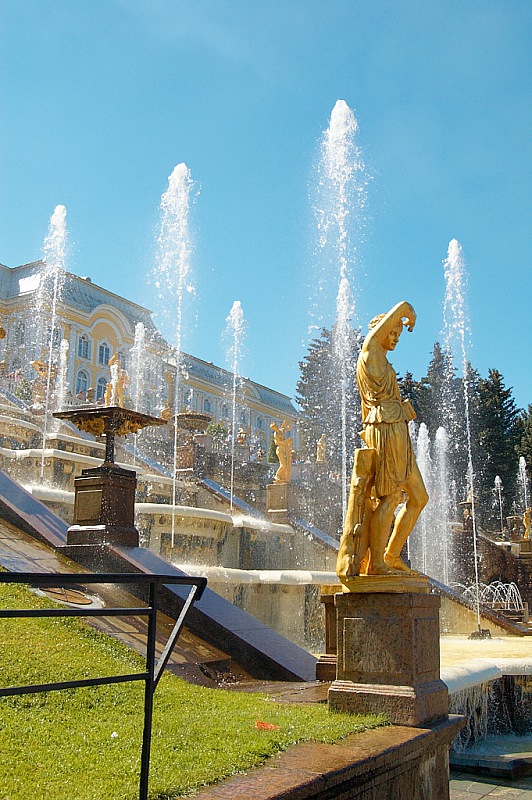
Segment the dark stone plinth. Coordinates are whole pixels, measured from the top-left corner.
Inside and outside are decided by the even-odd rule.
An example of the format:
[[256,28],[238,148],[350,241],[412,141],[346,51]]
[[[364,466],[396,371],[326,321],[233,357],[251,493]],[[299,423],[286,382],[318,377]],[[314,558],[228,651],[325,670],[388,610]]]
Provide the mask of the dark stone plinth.
[[519,547],[519,556],[521,557],[532,558],[532,539],[521,539]]
[[67,531],[67,545],[74,545],[107,543],[135,547],[139,545],[139,535],[134,524],[134,514],[135,494],[137,482],[135,472],[110,465],[103,465],[97,468],[83,470],[81,475],[75,479],[75,492],[74,521]]
[[268,484],[266,488],[267,492],[267,515],[272,521],[285,524],[289,522],[290,483],[275,483],[273,484]]
[[329,682],[334,681],[336,677],[337,651],[337,636],[336,609],[334,601],[334,597],[336,593],[341,591],[341,585],[336,585],[332,586],[321,586],[320,602],[324,605],[325,615],[325,653],[319,654],[316,666],[316,679],[320,681]]
[[446,719],[448,715],[448,691],[439,674],[439,616],[440,598],[435,595],[419,593],[339,593],[334,596],[337,613],[337,648],[338,658],[336,679],[329,689],[328,701],[330,709],[355,713],[386,713],[392,723],[410,726],[430,725]]

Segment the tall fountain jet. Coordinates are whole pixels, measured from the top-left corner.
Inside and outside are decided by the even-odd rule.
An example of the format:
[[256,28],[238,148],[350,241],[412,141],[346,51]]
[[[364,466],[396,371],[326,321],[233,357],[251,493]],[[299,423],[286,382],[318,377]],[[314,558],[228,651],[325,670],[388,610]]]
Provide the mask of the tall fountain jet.
[[[356,142],[358,124],[353,112],[344,100],[338,100],[332,111],[329,124],[321,143],[321,153],[316,209],[320,248],[327,252],[330,269],[336,286],[336,311],[334,329],[334,350],[337,378],[340,388],[342,476],[342,507],[345,515],[347,504],[347,402],[350,381],[354,383],[354,365],[350,364],[352,327],[355,316],[355,305],[351,287],[354,269],[358,256],[358,244],[362,238],[363,226],[362,211],[365,205],[367,177],[360,149]],[[324,290],[331,277],[323,275],[319,288],[320,295],[315,303],[321,315],[323,311]]]
[[[449,242],[447,257],[444,261],[444,271],[446,286],[444,305],[444,321],[445,349],[460,364],[462,375],[467,441],[469,495],[471,503],[471,514],[473,529],[473,538],[477,623],[479,634],[481,630],[480,617],[479,577],[477,542],[476,499],[475,492],[475,475],[472,454],[470,398],[468,375],[468,359],[467,355],[469,334],[469,327],[466,302],[466,271],[461,245],[455,238]],[[449,370],[448,383],[453,379]]]
[[523,505],[525,510],[529,507],[530,502],[528,490],[527,470],[527,466],[525,458],[522,455],[519,459],[519,479],[521,484]]
[[54,210],[44,242],[43,265],[39,278],[36,300],[35,318],[37,327],[35,361],[32,363],[45,384],[43,406],[42,449],[40,471],[40,478],[43,479],[44,471],[46,440],[50,423],[50,414],[53,409],[53,393],[56,376],[60,366],[59,330],[57,326],[57,308],[61,298],[66,258],[67,239],[66,222],[66,207],[58,204]]
[[227,358],[229,368],[232,374],[232,416],[231,439],[231,465],[230,488],[230,509],[233,510],[234,484],[235,450],[237,431],[237,398],[240,381],[240,373],[242,350],[245,335],[246,325],[242,307],[240,301],[234,301],[226,322],[224,337],[229,343]]
[[[191,195],[195,185],[191,177],[190,171],[186,164],[182,163],[176,166],[168,180],[168,189],[162,196],[160,204],[160,224],[158,238],[158,255],[156,267],[154,271],[154,280],[161,306],[168,318],[172,320],[170,341],[174,350],[176,366],[175,378],[173,384],[173,397],[169,398],[176,416],[179,412],[180,387],[183,368],[182,347],[185,297],[195,291],[191,281],[191,257],[192,249],[189,222]],[[174,542],[177,477],[178,426],[175,418],[174,431],[174,450],[172,496],[172,547]]]

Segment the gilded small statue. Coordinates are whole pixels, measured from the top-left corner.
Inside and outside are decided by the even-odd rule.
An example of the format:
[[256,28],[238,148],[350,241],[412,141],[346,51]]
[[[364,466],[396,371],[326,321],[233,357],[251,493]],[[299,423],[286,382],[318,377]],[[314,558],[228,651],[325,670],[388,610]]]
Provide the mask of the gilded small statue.
[[[357,363],[356,376],[361,399],[363,429],[360,435],[367,447],[355,451],[348,507],[337,562],[337,573],[341,581],[347,585],[348,579],[360,575],[418,575],[401,560],[400,553],[428,499],[423,480],[415,458],[407,424],[416,416],[411,402],[401,399],[396,373],[387,358],[387,352],[394,351],[404,326],[412,332],[417,318],[412,306],[403,300],[387,313],[379,315],[372,320]],[[404,503],[394,520],[396,508]]]
[[326,434],[322,433],[321,437],[319,439],[316,444],[316,462],[323,463],[327,461],[326,452],[327,441]]
[[290,423],[286,420],[279,426],[275,423],[271,423],[270,427],[273,431],[273,436],[276,447],[276,454],[279,460],[280,465],[274,478],[274,484],[290,482],[292,467],[292,452],[291,454],[292,439],[286,435],[290,428]]
[[523,538],[526,539],[530,539],[531,522],[532,508],[528,507],[525,510],[522,521],[524,527],[524,531]]
[[111,372],[111,381],[106,384],[104,402],[106,406],[114,405],[115,406],[124,407],[125,396],[125,392],[129,382],[129,377],[126,371],[121,368],[118,353],[115,353],[108,362]]

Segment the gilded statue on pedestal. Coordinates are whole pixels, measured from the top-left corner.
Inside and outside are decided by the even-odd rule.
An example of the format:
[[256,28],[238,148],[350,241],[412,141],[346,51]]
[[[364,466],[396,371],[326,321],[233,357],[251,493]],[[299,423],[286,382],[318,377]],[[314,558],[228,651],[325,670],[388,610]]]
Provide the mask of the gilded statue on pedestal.
[[[360,435],[367,447],[355,451],[353,471],[347,512],[338,556],[337,573],[342,582],[359,575],[417,575],[400,557],[401,550],[428,500],[428,496],[414,454],[407,423],[416,416],[410,401],[401,399],[396,373],[387,358],[387,352],[394,351],[404,326],[411,332],[416,320],[414,308],[403,300],[387,313],[375,317],[371,322],[357,364],[356,376],[361,399],[363,429]],[[404,502],[396,517],[394,511]]]
[[276,454],[279,460],[280,465],[274,478],[274,483],[290,483],[292,467],[292,452],[291,454],[292,439],[286,435],[290,428],[290,423],[286,420],[279,426],[275,423],[271,423],[270,427],[273,431],[273,436],[276,447]]
[[120,363],[119,354],[115,353],[111,358],[108,363],[111,370],[111,381],[106,384],[104,402],[106,406],[115,405],[120,407],[124,407],[125,396],[125,392],[129,382],[129,377],[126,371],[121,368]]
[[319,463],[323,463],[327,461],[327,438],[325,433],[322,433],[320,438],[316,444],[316,461]]
[[530,533],[531,529],[532,515],[532,510],[529,506],[528,508],[526,508],[524,513],[522,522],[523,522],[524,531],[523,538],[527,540],[531,538]]

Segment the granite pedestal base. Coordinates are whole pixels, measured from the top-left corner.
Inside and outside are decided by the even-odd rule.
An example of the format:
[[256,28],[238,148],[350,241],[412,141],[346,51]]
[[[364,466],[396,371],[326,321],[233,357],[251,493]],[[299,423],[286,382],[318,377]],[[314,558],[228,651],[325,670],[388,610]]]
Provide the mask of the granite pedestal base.
[[134,509],[136,485],[136,472],[105,464],[99,467],[82,471],[82,475],[75,479],[74,521],[67,531],[67,545],[112,544],[133,547],[139,546],[139,535],[134,524]]
[[345,711],[352,713],[386,713],[393,724],[419,727],[436,724],[448,717],[448,691],[439,674],[439,614],[440,600],[439,596],[418,592],[392,593],[339,593],[335,595],[337,618],[337,666],[336,679],[329,689],[328,698],[330,710]]
[[267,515],[273,522],[284,523],[289,523],[289,497],[290,483],[275,483],[267,485]]

